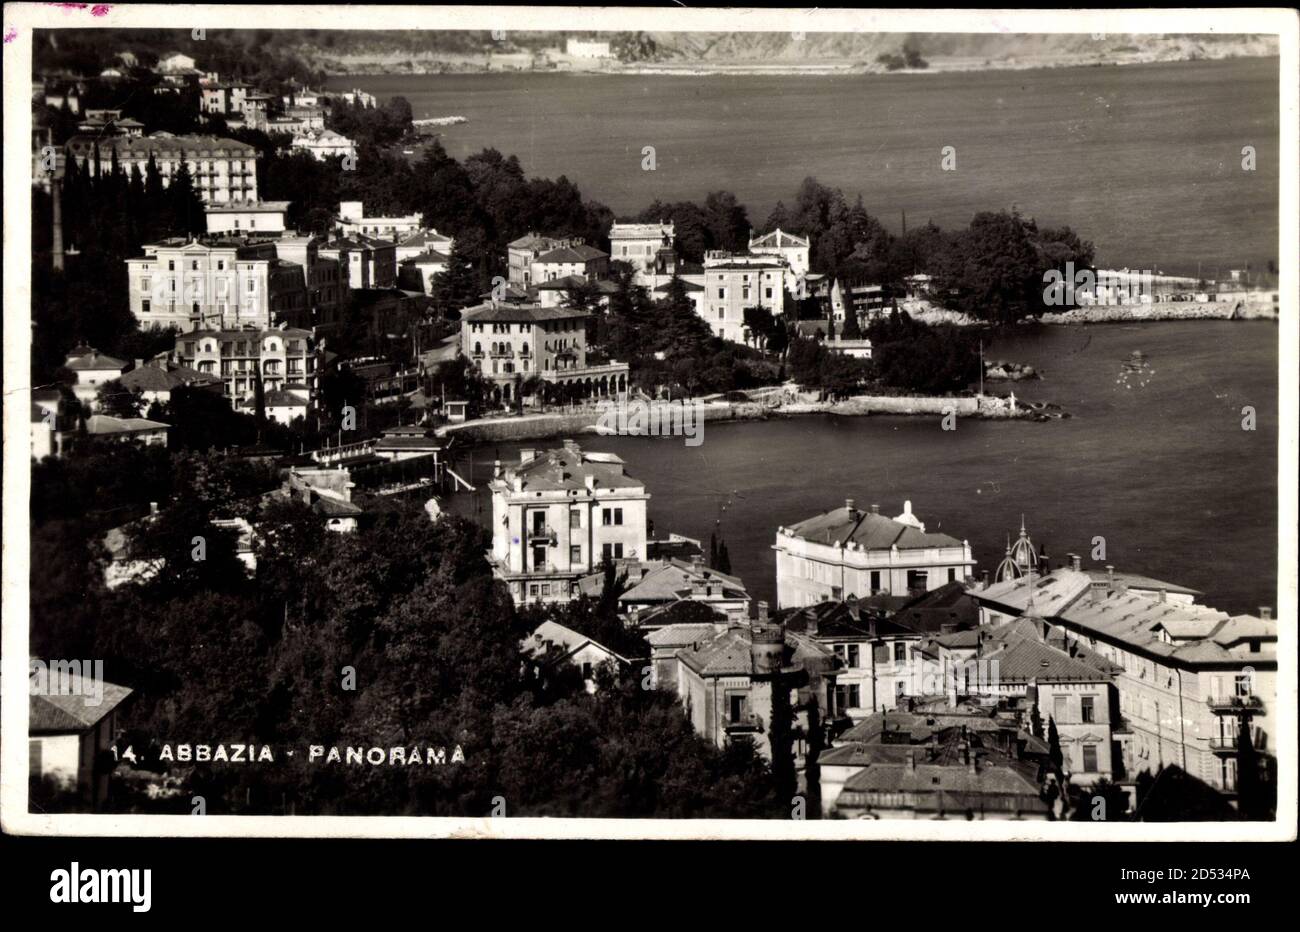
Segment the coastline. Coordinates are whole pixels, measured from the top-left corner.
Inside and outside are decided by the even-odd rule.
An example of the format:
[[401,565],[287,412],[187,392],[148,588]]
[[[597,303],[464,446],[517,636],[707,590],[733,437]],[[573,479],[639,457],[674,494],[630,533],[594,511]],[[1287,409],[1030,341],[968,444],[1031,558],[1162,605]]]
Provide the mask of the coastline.
[[[1069,415],[1042,413],[1048,409],[1059,412],[1053,405],[1012,405],[1008,398],[988,394],[981,396],[855,396],[839,401],[795,400],[772,407],[760,401],[732,402],[723,401],[703,402],[697,412],[700,421],[718,423],[832,415],[848,417],[893,416],[942,418],[950,413],[960,419],[1043,421]],[[512,417],[485,418],[437,428],[436,435],[441,438],[461,438],[471,443],[552,440],[576,434],[602,434],[597,425],[602,415],[602,407],[595,406],[576,411],[558,411]]]
[[1277,50],[1225,49],[1192,53],[1140,53],[1129,55],[1080,55],[1017,59],[936,58],[929,61],[927,68],[903,68],[891,70],[878,63],[855,60],[833,60],[775,63],[762,61],[629,63],[576,61],[567,63],[569,67],[539,67],[529,62],[512,62],[486,56],[454,59],[430,59],[425,61],[398,53],[361,59],[351,63],[336,61],[322,67],[328,79],[389,75],[537,74],[542,75],[704,77],[749,76],[826,76],[961,74],[1184,63],[1196,61],[1210,62],[1277,57]]

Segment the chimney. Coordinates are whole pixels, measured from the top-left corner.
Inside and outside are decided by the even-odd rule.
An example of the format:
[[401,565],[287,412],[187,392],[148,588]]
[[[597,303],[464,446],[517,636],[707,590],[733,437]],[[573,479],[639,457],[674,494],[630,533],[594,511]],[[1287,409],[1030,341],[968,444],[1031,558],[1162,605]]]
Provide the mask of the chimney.
[[815,638],[818,634],[818,619],[815,612],[810,612],[806,622],[805,633],[809,636]]
[[1114,565],[1107,564],[1105,567],[1107,574],[1107,589],[1113,592],[1115,588],[1114,569]]
[[987,589],[990,584],[990,573],[987,569],[981,571],[981,580],[980,589]]
[[1069,554],[1069,558],[1071,567],[1075,572],[1080,572],[1082,568],[1082,563],[1081,556],[1077,554]]
[[513,482],[513,491],[516,493],[522,493],[523,481],[521,476],[515,476]]
[[534,449],[526,448],[520,450],[520,464],[522,465],[533,461],[536,457],[537,451]]
[[144,360],[141,358],[135,358],[134,362],[135,364],[134,368],[138,370],[144,367]]
[[499,459],[494,462],[493,473],[493,478],[500,479],[502,476],[502,465]]
[[563,442],[563,448],[567,451],[576,454],[580,453],[580,449],[578,444],[575,440],[569,439],[565,439]]
[[870,510],[873,515],[879,515],[879,504],[874,503],[870,505]]
[[1167,588],[1161,587],[1159,591],[1159,602],[1164,603],[1168,601],[1168,592]]
[[594,493],[596,482],[596,478],[594,474],[588,473],[584,475],[584,483],[588,491],[593,491]]
[[847,498],[845,501],[845,506],[849,516],[851,519],[856,517],[855,501],[851,498]]
[[765,624],[768,622],[769,612],[768,614],[769,606],[767,601],[757,601],[757,620],[758,624]]
[[1259,609],[1259,618],[1266,621],[1271,620],[1272,616],[1271,607],[1267,606],[1261,606]]
[[158,504],[156,501],[152,501],[149,503],[150,507],[150,515],[157,515],[159,510],[158,508]]
[[693,554],[690,558],[690,562],[693,570],[700,571],[703,569],[703,558],[702,554]]

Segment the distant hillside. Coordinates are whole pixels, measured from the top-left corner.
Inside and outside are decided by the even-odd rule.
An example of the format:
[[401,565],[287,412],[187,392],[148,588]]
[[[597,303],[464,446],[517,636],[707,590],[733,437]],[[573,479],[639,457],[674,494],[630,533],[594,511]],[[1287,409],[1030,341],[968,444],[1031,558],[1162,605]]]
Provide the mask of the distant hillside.
[[[789,32],[651,32],[647,33],[507,32],[496,38],[488,31],[209,30],[205,40],[194,41],[187,30],[113,30],[45,30],[36,46],[37,68],[93,74],[112,63],[114,52],[131,50],[145,63],[175,49],[194,56],[202,69],[305,79],[315,74],[404,73],[496,69],[560,68],[624,70],[667,69],[770,70],[835,69],[879,72],[908,62],[938,71],[1276,56],[1278,49],[1275,37],[1234,35],[1043,35],[920,33],[807,33],[801,37]],[[568,37],[608,39],[613,57],[607,60],[571,59],[562,52]]]
[[[733,70],[838,66],[853,70],[886,70],[888,58],[898,57],[905,44],[914,50],[924,66],[938,70],[1024,67],[1276,56],[1279,51],[1274,37],[1205,35],[1111,35],[1095,39],[1089,35],[1058,35],[827,33],[740,33],[666,32],[634,33],[507,33],[501,41],[486,33],[358,33],[335,36],[305,36],[292,49],[313,66],[331,73],[362,73],[368,71],[428,71],[542,67],[691,69],[700,67]],[[569,60],[562,50],[568,36],[609,39],[615,60],[603,63]]]

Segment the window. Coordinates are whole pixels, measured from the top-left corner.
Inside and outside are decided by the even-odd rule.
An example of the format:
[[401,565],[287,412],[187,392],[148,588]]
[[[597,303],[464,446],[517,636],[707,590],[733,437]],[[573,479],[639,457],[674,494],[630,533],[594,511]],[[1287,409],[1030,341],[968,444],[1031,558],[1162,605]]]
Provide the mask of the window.
[[894,662],[899,663],[906,662],[907,658],[906,644],[902,642],[894,642],[893,647],[893,656]]
[[191,270],[198,270],[198,264],[197,260],[191,260]]
[[175,271],[175,264],[174,260],[168,260],[168,271]]
[[1095,720],[1095,712],[1094,708],[1095,698],[1091,696],[1084,696],[1081,700],[1081,721],[1085,723],[1093,723]]
[[859,664],[859,645],[855,644],[851,644],[847,646],[846,664],[850,668],[857,668]]
[[612,559],[613,553],[612,544],[606,543],[602,545],[602,556],[603,560],[608,561]]
[[1084,744],[1082,748],[1082,770],[1086,773],[1095,773],[1098,769],[1097,746],[1094,744]]
[[150,278],[144,277],[140,279],[139,287],[142,292],[150,292]]
[[720,300],[725,298],[725,288],[720,286],[717,290],[718,292],[717,296]]
[[604,508],[602,511],[602,524],[605,526],[618,526],[623,524],[623,509],[619,508]]
[[909,570],[907,573],[907,588],[910,590],[927,590],[928,573],[924,570]]
[[[225,270],[225,264],[224,260],[217,260],[217,270],[221,271]],[[238,221],[236,221],[236,227],[238,227]]]
[[951,583],[955,582],[957,579],[957,573],[956,568],[948,568],[948,582]]
[[615,543],[613,546],[613,555],[615,559],[622,559],[624,556],[624,545],[621,543]]
[[729,708],[729,719],[731,723],[738,723],[744,720],[747,715],[747,697],[742,694],[733,694],[728,696]]
[[771,287],[767,287],[765,290],[765,297],[769,300],[771,300],[773,296],[773,291]]
[[149,299],[143,299],[141,305],[142,313],[149,313],[150,309],[151,303]]
[[1067,721],[1068,707],[1068,697],[1064,696],[1055,696],[1053,704],[1053,716],[1058,725]]
[[717,308],[718,314],[718,320],[725,320],[725,309],[721,307]]
[[577,509],[571,509],[569,517],[570,518],[569,525],[571,529],[579,529],[582,527],[581,518],[581,510]]
[[880,571],[872,571],[870,575],[870,589],[873,594],[881,591],[881,575]]
[[574,545],[570,547],[570,564],[577,564],[581,563],[581,547],[578,545]]
[[860,686],[856,684],[850,685],[837,685],[835,689],[835,698],[836,708],[840,710],[848,708],[858,708],[860,705]]

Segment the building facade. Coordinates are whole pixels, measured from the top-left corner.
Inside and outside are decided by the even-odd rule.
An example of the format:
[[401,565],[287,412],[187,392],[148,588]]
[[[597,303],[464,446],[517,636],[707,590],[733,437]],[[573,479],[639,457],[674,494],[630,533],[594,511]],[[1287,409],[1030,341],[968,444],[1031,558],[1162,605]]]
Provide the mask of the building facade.
[[853,596],[864,599],[876,594],[915,595],[969,578],[975,565],[969,543],[941,533],[926,532],[925,525],[912,513],[910,500],[904,503],[904,511],[893,519],[880,514],[876,504],[868,511],[859,510],[851,498],[844,506],[787,527],[779,527],[776,535],[778,608],[795,607]]
[[267,394],[281,390],[305,389],[309,398],[314,397],[318,376],[316,344],[310,331],[290,328],[264,329],[197,330],[177,337],[175,353],[180,363],[203,374],[220,378],[225,386],[225,395],[234,405],[254,396],[258,377],[262,379],[263,391]]
[[174,327],[186,332],[211,326],[222,328],[258,327],[266,329],[282,321],[296,324],[311,323],[311,305],[305,284],[306,274],[299,264],[280,258],[276,241],[210,238],[202,240],[175,238],[144,246],[145,256],[127,260],[130,309],[143,329]]
[[610,260],[629,263],[636,272],[649,273],[654,271],[656,258],[662,248],[673,249],[675,237],[674,223],[614,223],[610,231],[611,251]]
[[981,624],[993,625],[1026,615],[1037,617],[1070,644],[1100,655],[1119,669],[1114,680],[1118,694],[1116,780],[1134,781],[1144,770],[1153,774],[1170,763],[1228,795],[1237,789],[1237,745],[1243,723],[1263,767],[1275,767],[1277,696],[1277,625],[1268,608],[1258,614],[1232,616],[1198,604],[1172,600],[1167,593],[1148,588],[1154,581],[1145,579],[1132,589],[1112,567],[1102,574],[1084,571],[1078,558],[1072,556],[1070,564],[1040,576],[1019,577],[973,591],[981,606]]
[[142,137],[121,136],[104,139],[87,136],[73,136],[66,145],[67,157],[76,159],[80,168],[94,171],[96,151],[98,147],[100,171],[109,171],[114,152],[121,170],[129,175],[134,167],[144,178],[149,161],[152,157],[166,187],[185,164],[196,190],[207,204],[258,201],[256,163],[261,156],[252,145],[234,140],[207,136],[175,136],[164,132]]
[[492,495],[493,543],[490,558],[495,575],[506,583],[516,604],[563,602],[578,596],[578,579],[595,571],[604,560],[635,559],[645,555],[647,535],[647,506],[650,496],[642,482],[626,474],[624,460],[612,454],[586,453],[574,441],[565,441],[563,448],[546,451],[523,449],[518,466],[498,470],[488,485]]
[[497,389],[503,402],[515,400],[516,384],[536,375],[548,382],[581,385],[587,395],[608,397],[627,391],[628,365],[616,362],[595,366],[587,365],[587,312],[557,306],[545,307],[538,303],[489,302],[463,311],[461,321],[461,351]]
[[701,303],[702,316],[716,336],[737,343],[751,342],[758,336],[751,333],[745,323],[744,311],[748,308],[761,308],[773,316],[784,313],[785,281],[789,270],[781,258],[738,256],[723,252],[706,253],[704,271],[704,291]]

